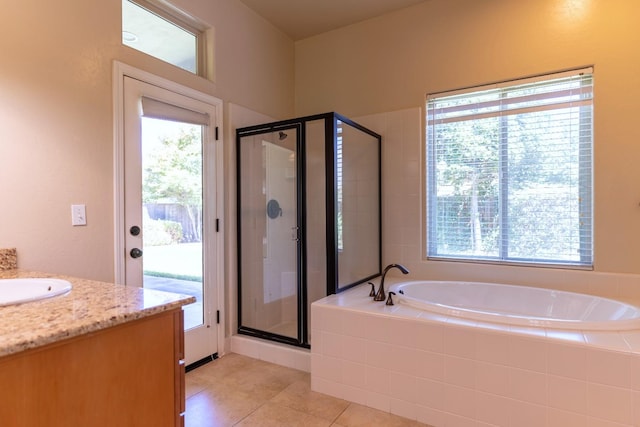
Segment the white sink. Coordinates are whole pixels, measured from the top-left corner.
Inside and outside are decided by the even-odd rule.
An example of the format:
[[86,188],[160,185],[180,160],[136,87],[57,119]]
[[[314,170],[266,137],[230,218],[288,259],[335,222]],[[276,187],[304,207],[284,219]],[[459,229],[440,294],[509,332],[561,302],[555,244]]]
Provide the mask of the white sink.
[[0,306],[18,304],[53,297],[67,293],[72,289],[71,283],[65,280],[48,278],[20,278],[16,279],[0,279]]

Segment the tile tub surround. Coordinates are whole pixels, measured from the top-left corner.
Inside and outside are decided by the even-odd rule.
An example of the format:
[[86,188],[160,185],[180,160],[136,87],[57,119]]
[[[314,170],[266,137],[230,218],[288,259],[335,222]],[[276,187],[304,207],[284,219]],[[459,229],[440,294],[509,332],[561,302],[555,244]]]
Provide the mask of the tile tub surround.
[[17,267],[17,252],[15,248],[9,249],[0,249],[0,271],[16,269]]
[[525,427],[611,426],[640,426],[640,331],[612,332],[568,331],[526,328],[476,322],[432,314],[401,305],[389,307],[369,299],[367,286],[360,286],[342,294],[329,296],[312,304],[312,328],[311,382],[312,390],[436,426],[502,426]]
[[43,273],[17,270],[0,271],[0,279],[23,278],[55,278],[67,280],[74,286],[69,293],[60,296],[22,304],[0,307],[0,357],[16,353],[114,326],[177,308],[195,301],[195,297],[101,282]]

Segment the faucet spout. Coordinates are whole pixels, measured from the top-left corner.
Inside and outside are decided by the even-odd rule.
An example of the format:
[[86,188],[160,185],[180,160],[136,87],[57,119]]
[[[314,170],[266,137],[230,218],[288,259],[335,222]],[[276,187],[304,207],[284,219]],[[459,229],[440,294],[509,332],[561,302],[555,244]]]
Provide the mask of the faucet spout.
[[403,274],[407,274],[410,272],[403,265],[399,264],[391,264],[384,268],[382,275],[379,289],[374,298],[374,301],[385,301],[386,297],[386,292],[385,294],[384,286],[385,278],[387,273],[390,269],[395,268],[399,269]]

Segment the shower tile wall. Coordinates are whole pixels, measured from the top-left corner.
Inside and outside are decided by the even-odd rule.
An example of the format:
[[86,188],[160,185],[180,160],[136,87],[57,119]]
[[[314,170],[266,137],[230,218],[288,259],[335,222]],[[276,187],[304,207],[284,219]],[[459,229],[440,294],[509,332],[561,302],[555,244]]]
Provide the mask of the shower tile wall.
[[[358,281],[379,270],[379,235],[371,230],[378,229],[380,200],[376,183],[379,179],[378,153],[376,148],[378,144],[377,139],[351,126],[344,124],[341,128],[342,142],[342,166],[340,175],[342,183],[337,186],[342,189],[341,212],[342,239],[341,246],[338,252],[338,286],[343,287]],[[346,265],[349,268],[339,268]]]
[[382,135],[382,150],[383,236],[383,265],[393,262],[401,262],[410,269],[416,269],[421,260],[421,194],[421,143],[422,139],[421,124],[421,108],[414,108],[405,110],[360,117],[354,120]]

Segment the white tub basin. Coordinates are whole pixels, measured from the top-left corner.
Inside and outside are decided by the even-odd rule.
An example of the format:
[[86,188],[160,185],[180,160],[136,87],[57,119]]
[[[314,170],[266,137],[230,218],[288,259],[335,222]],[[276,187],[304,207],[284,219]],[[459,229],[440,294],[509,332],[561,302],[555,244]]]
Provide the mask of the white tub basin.
[[0,279],[0,306],[3,306],[28,302],[53,297],[67,293],[72,289],[71,283],[65,280],[48,278],[19,278],[17,279]]
[[550,329],[578,330],[593,331],[597,330],[619,331],[640,329],[640,308],[618,301],[596,296],[550,289],[490,283],[444,281],[413,281],[394,284],[389,290],[397,293],[395,298],[398,302],[430,312],[474,320],[505,324],[516,326],[539,327]]

